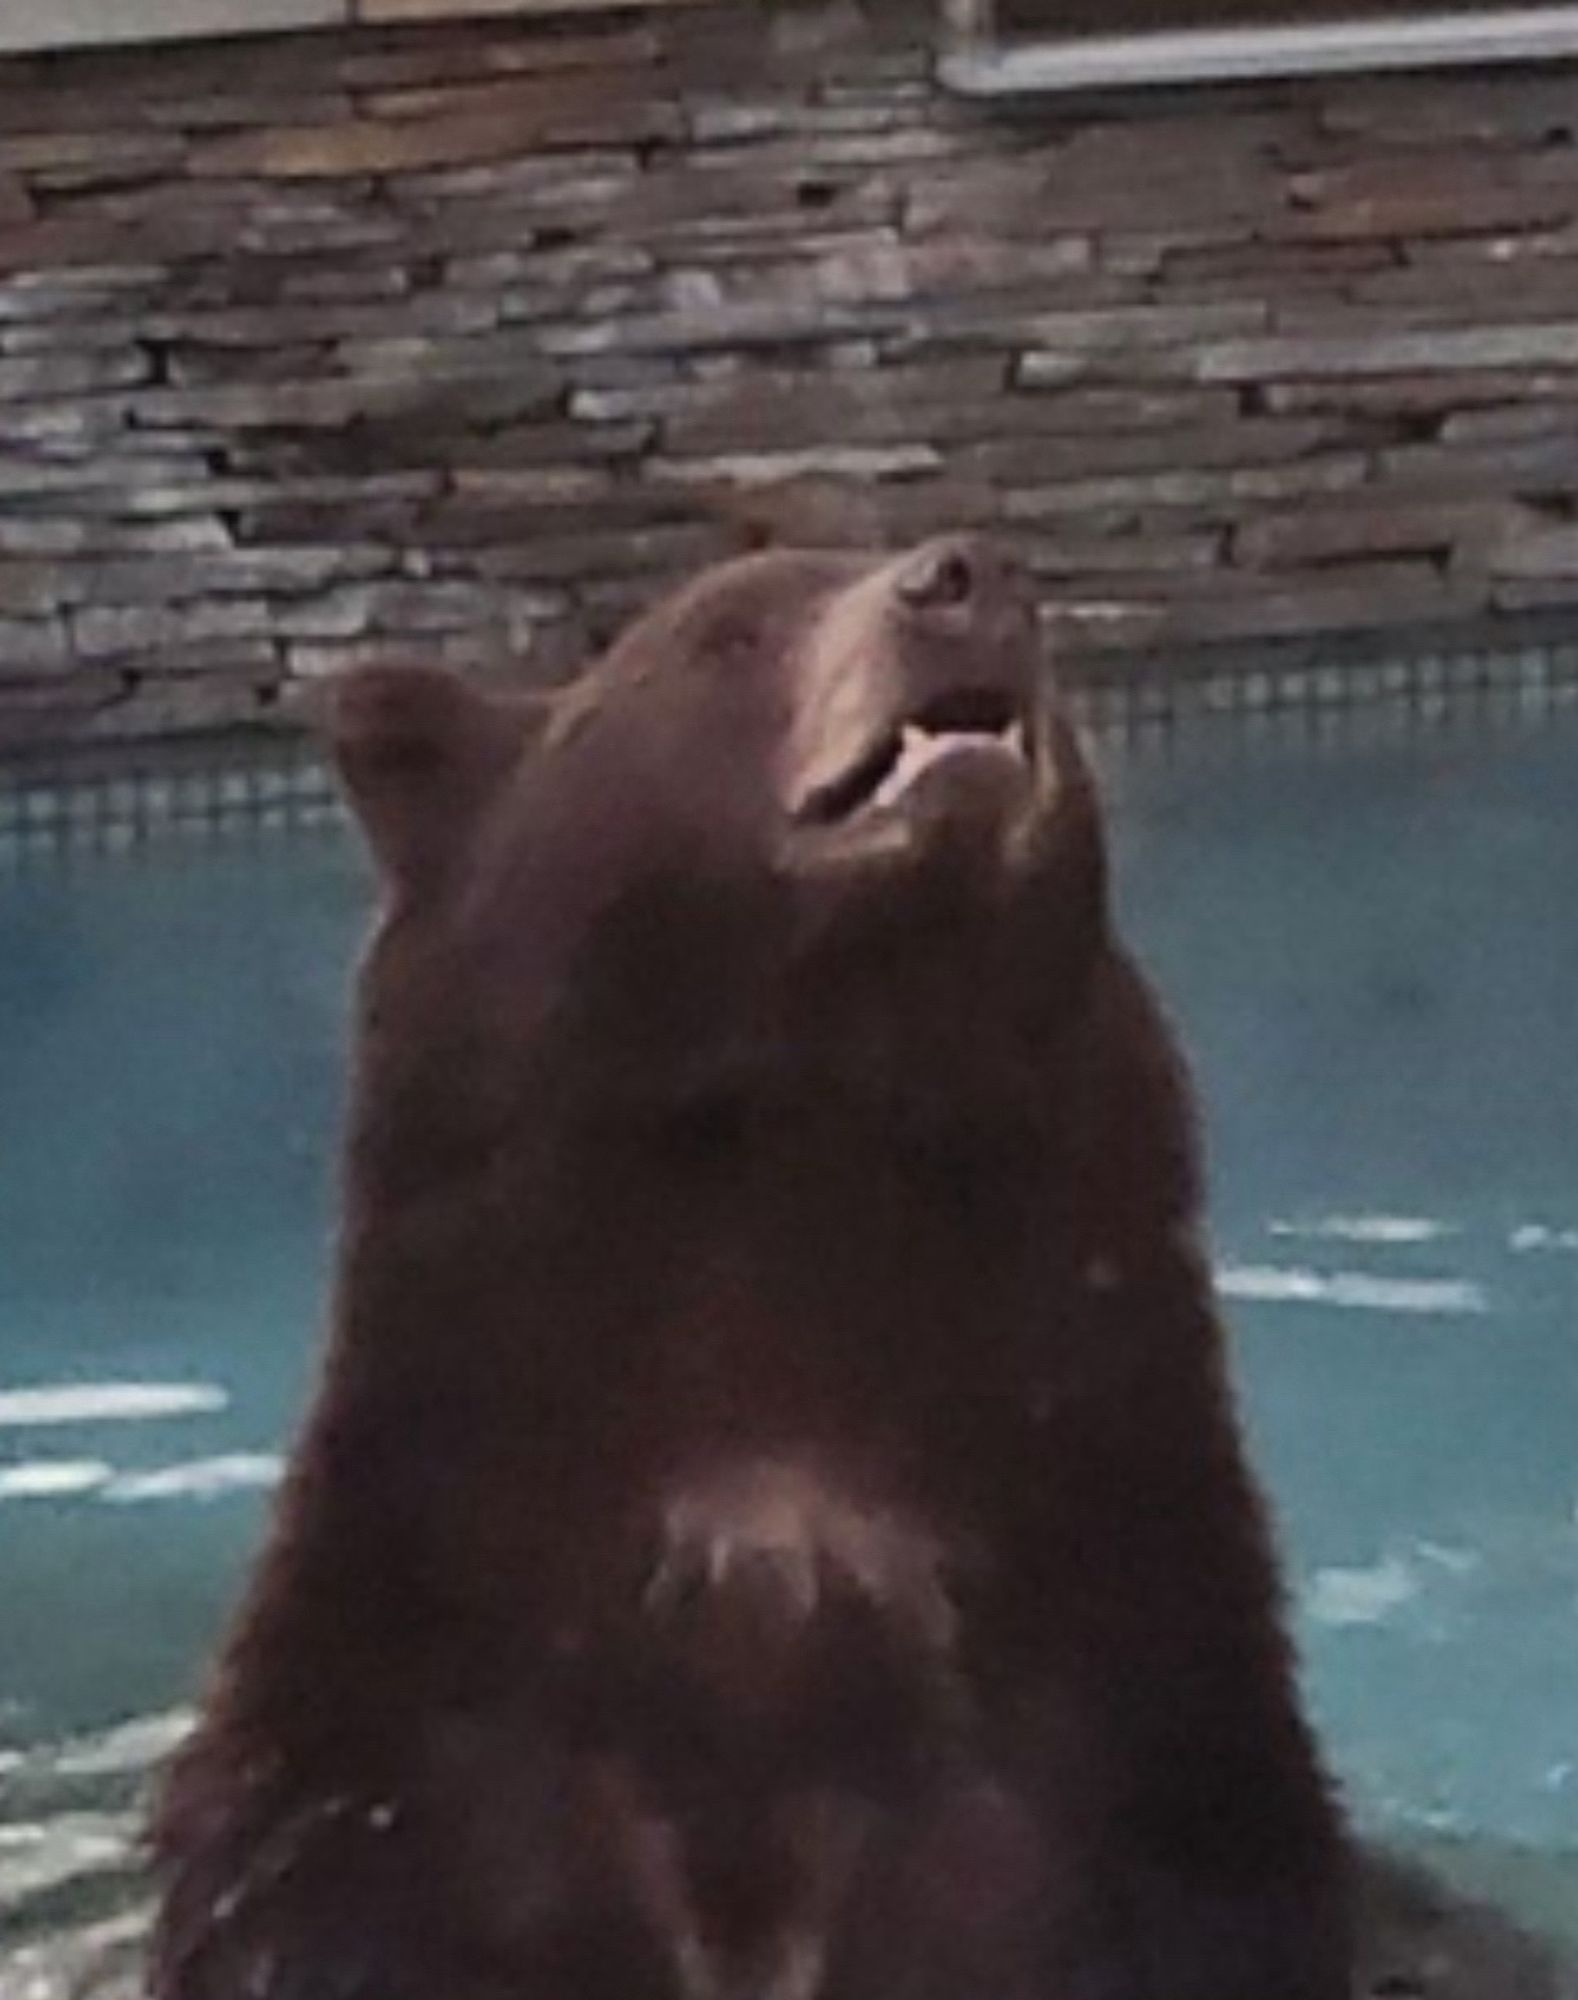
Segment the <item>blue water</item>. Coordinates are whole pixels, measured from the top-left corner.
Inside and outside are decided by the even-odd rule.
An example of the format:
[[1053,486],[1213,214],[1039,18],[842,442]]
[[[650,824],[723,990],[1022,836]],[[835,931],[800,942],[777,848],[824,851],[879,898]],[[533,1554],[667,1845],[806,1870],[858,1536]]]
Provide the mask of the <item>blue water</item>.
[[[1119,757],[1109,768],[1125,919],[1181,1021],[1208,1107],[1215,1244],[1238,1344],[1246,1417],[1284,1527],[1311,1699],[1351,1795],[1366,1820],[1482,1858],[1500,1886],[1548,1921],[1578,1909],[1578,718],[1485,736],[1454,730],[1334,749],[1201,725],[1169,754]],[[41,871],[0,883],[0,1889],[23,1815],[43,1812],[51,1775],[138,1765],[141,1735],[100,1735],[182,1705],[255,1539],[280,1450],[306,1390],[327,1262],[343,1002],[369,885],[354,847],[324,836],[220,845]]]
[[1511,737],[1430,736],[1336,754],[1209,739],[1173,764],[1120,772],[1124,897],[1132,927],[1183,1025],[1206,1096],[1214,1174],[1213,1228],[1254,1439],[1282,1515],[1314,1705],[1352,1792],[1375,1816],[1407,1827],[1578,1854],[1578,954],[1578,728],[1571,719]]
[[[357,856],[341,843],[278,839],[71,867],[0,885],[0,1356],[0,1744],[28,1745],[107,1725],[181,1700],[254,1540],[269,1469],[305,1392],[327,1261],[342,1007],[368,890]],[[120,1384],[140,1385],[167,1415],[92,1417],[92,1409]],[[17,1392],[73,1384],[83,1418],[46,1421]],[[169,1492],[140,1490],[126,1479],[161,1473]],[[50,1477],[79,1485],[55,1496],[32,1491]]]

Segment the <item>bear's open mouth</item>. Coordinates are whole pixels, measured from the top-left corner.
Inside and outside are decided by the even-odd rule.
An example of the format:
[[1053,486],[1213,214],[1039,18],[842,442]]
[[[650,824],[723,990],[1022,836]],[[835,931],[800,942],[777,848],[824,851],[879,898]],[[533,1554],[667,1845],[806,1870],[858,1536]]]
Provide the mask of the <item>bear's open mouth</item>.
[[1030,738],[1023,712],[1007,694],[992,689],[956,690],[937,697],[884,733],[844,772],[812,790],[796,815],[804,823],[828,826],[847,820],[868,807],[881,808],[897,802],[922,773],[957,751],[992,751],[1027,767],[1031,756]]

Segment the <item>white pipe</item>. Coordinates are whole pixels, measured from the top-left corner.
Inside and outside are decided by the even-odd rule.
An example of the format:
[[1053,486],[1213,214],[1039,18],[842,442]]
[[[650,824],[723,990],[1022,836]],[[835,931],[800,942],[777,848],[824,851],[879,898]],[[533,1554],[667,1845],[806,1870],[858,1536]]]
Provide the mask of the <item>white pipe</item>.
[[1394,20],[1363,19],[1258,28],[1219,28],[1060,40],[1044,38],[1016,46],[982,42],[944,54],[939,65],[943,83],[960,93],[978,96],[1413,69],[1477,66],[1578,56],[1578,5],[1420,16]]

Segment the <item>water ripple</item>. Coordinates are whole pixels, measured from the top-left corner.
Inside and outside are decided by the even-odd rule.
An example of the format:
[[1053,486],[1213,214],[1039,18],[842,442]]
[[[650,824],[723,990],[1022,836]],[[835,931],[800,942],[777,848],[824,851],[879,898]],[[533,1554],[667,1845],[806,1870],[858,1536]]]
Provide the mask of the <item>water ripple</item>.
[[224,1389],[215,1384],[105,1382],[46,1385],[0,1390],[0,1428],[23,1428],[106,1421],[135,1422],[216,1412],[227,1408],[230,1398]]
[[1308,1268],[1267,1265],[1226,1265],[1217,1272],[1218,1288],[1228,1298],[1271,1304],[1319,1305],[1347,1309],[1419,1315],[1480,1315],[1490,1310],[1484,1288],[1470,1281],[1446,1278],[1404,1278],[1349,1271],[1324,1274]]

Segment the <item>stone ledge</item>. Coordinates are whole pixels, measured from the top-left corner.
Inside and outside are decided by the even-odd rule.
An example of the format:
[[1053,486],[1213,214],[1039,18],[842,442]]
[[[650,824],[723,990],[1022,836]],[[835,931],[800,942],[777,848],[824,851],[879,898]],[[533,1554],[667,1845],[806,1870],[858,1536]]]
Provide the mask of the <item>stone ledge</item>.
[[711,4],[711,0],[349,0],[350,17],[361,24],[455,20],[468,17],[546,14],[577,14],[611,10],[650,9]]
[[67,48],[265,34],[317,28],[342,28],[357,24],[410,24],[453,21],[468,17],[506,17],[706,4],[706,0],[112,0],[4,0],[0,7],[0,57]]
[[346,25],[352,0],[113,0],[10,0],[0,11],[0,52],[14,53],[86,45],[145,42]]

